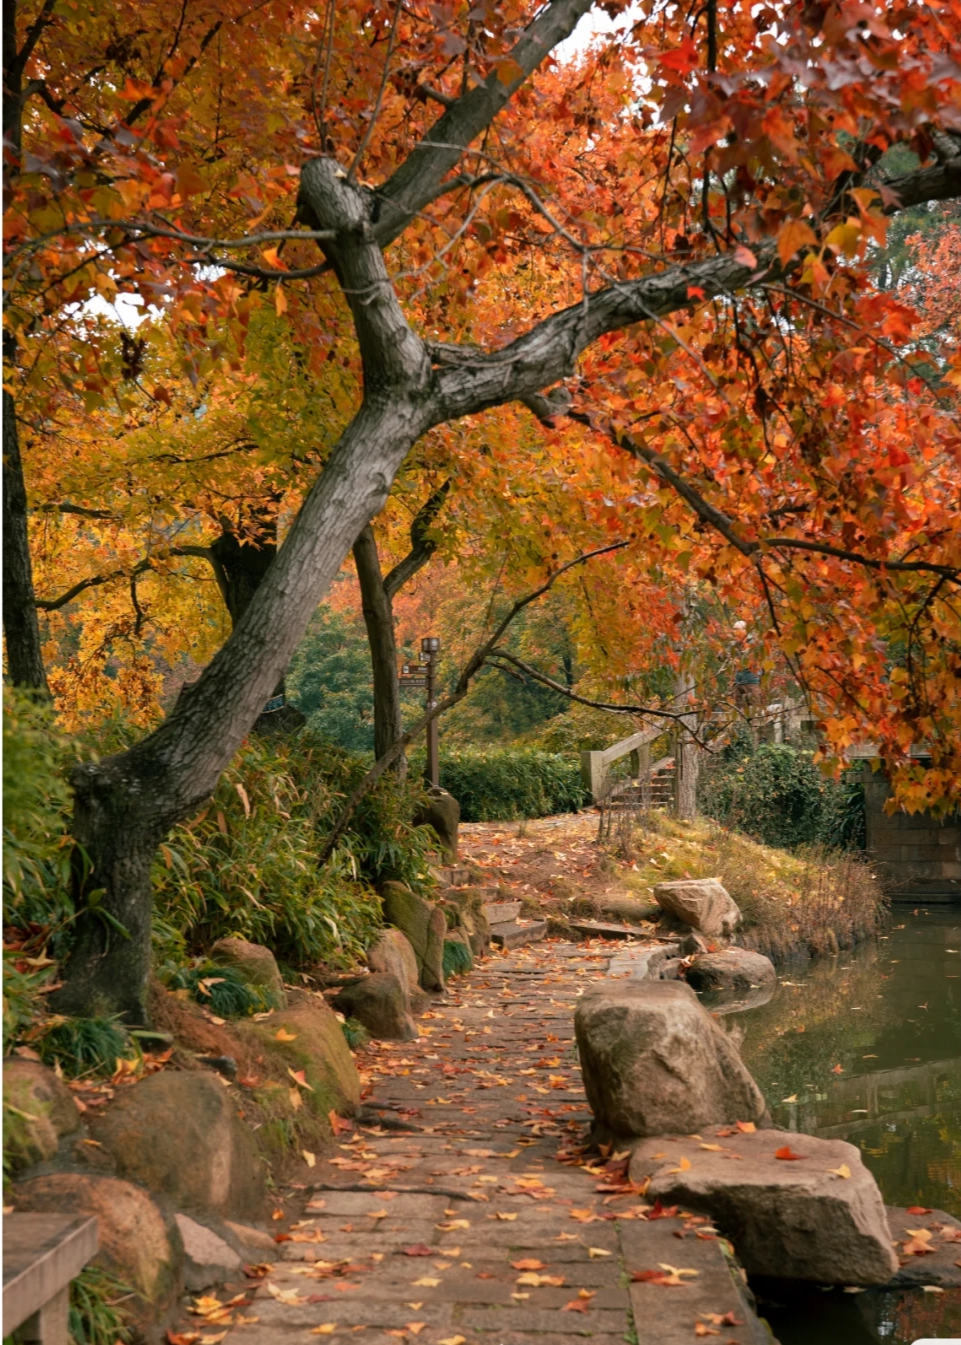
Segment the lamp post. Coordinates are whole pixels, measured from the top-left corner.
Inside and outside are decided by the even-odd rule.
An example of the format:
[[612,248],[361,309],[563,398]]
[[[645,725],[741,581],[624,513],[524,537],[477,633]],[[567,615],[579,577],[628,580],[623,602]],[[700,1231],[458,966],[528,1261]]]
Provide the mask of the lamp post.
[[[440,648],[440,641],[438,637],[430,636],[421,639],[421,663],[425,665],[426,679],[426,708],[429,712],[436,706],[435,693],[436,664]],[[425,780],[430,788],[439,788],[438,720],[434,718],[428,725],[426,731],[426,761]]]

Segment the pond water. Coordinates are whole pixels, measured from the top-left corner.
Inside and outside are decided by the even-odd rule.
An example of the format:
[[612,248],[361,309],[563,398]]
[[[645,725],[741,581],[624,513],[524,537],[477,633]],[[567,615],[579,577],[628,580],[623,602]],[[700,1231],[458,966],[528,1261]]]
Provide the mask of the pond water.
[[[727,1019],[743,1030],[742,1055],[765,1095],[775,1124],[824,1137],[842,1138],[858,1146],[888,1205],[926,1205],[961,1218],[961,908],[895,906],[883,939],[841,956],[785,969],[770,1001]],[[808,1288],[795,1295],[780,1287],[759,1286],[760,1307],[782,1345],[905,1345],[920,1337],[961,1338],[961,1291],[845,1294]]]

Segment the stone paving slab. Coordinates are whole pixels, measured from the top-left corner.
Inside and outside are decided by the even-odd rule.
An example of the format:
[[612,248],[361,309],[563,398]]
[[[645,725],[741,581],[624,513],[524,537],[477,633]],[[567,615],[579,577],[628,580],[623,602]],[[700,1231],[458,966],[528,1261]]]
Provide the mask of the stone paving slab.
[[[417,1022],[424,1035],[415,1043],[374,1043],[357,1058],[370,1083],[367,1111],[422,1127],[404,1134],[362,1123],[316,1162],[299,1193],[292,1192],[274,1229],[279,1237],[317,1241],[280,1241],[267,1273],[219,1292],[221,1302],[244,1289],[249,1302],[231,1322],[209,1326],[195,1316],[176,1329],[199,1340],[228,1330],[223,1345],[307,1345],[316,1340],[384,1345],[576,1345],[669,1345],[696,1340],[690,1306],[713,1304],[718,1313],[739,1302],[717,1243],[692,1242],[679,1218],[645,1222],[646,1205],[630,1187],[622,1191],[624,1163],[609,1170],[595,1153],[587,1169],[581,1150],[589,1118],[573,1042],[573,1008],[579,992],[605,974],[609,957],[554,940],[491,957],[467,977],[457,979]],[[628,1273],[654,1237],[661,1261],[698,1267],[704,1278],[697,1291],[631,1284]],[[713,1339],[756,1345],[756,1338],[738,1328]]]

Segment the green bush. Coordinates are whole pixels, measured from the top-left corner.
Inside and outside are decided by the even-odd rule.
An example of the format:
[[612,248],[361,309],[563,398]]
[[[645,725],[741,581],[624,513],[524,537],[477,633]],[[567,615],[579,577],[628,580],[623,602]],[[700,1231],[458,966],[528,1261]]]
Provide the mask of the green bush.
[[813,753],[787,744],[754,744],[742,740],[712,769],[702,775],[699,803],[706,815],[765,844],[788,849],[819,843],[841,848],[857,846],[863,839],[863,788],[849,780],[840,783],[824,776],[813,760]]
[[125,1321],[121,1304],[135,1292],[111,1272],[96,1266],[86,1266],[70,1284],[70,1300],[68,1330],[74,1345],[125,1345],[134,1338]]
[[462,821],[500,821],[577,811],[585,801],[578,760],[532,748],[493,748],[489,750],[458,749],[441,751],[440,782],[460,803]]
[[318,857],[347,797],[367,769],[364,759],[328,744],[308,729],[284,739],[249,739],[221,778],[211,802],[192,820],[176,828],[159,850],[154,869],[155,937],[165,980],[192,955],[203,955],[216,939],[233,934],[270,947],[281,962],[296,968],[321,961],[346,962],[360,955],[380,922],[380,904],[372,885],[395,878],[422,892],[429,887],[426,854],[432,839],[425,828],[414,828],[410,820],[421,791],[414,783],[397,784],[391,775],[384,776],[361,803],[328,863],[320,867]]
[[3,903],[5,923],[26,929],[35,926],[49,929],[61,925],[71,914],[69,891],[71,841],[68,832],[71,797],[64,770],[71,744],[56,730],[50,704],[11,687],[3,687]]
[[127,1059],[136,1054],[137,1049],[127,1031],[120,1023],[117,1016],[102,1018],[77,1018],[56,1016],[34,1032],[31,1042],[45,1064],[52,1065],[57,1062],[68,1076],[74,1077],[93,1072],[113,1074],[120,1059]]

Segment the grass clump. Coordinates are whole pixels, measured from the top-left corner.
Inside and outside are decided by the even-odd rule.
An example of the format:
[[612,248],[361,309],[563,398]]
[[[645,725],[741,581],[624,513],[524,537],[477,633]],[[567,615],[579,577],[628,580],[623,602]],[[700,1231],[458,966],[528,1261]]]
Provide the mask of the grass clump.
[[343,1033],[348,1045],[352,1051],[361,1049],[367,1045],[370,1040],[370,1035],[366,1027],[357,1019],[351,1016],[345,1019],[341,1026]]
[[133,1335],[125,1320],[121,1304],[135,1292],[111,1272],[101,1267],[85,1266],[71,1283],[68,1328],[71,1340],[77,1345],[125,1345],[133,1339]]
[[180,968],[169,978],[170,988],[187,990],[192,999],[208,1008],[217,1016],[228,1018],[248,1016],[254,1013],[268,1011],[278,1006],[274,996],[266,989],[246,982],[236,968],[217,965],[205,960],[190,966]]
[[794,852],[763,844],[704,817],[685,823],[657,810],[644,816],[637,826],[634,839],[635,867],[622,876],[627,886],[647,897],[657,882],[683,878],[718,877],[742,911],[743,922],[737,941],[780,962],[797,953],[823,954],[837,952],[877,933],[886,903],[881,889],[867,862],[859,855],[812,845]]
[[453,939],[449,939],[444,942],[442,958],[442,966],[445,977],[464,974],[473,968],[473,959],[471,951],[466,943]]
[[92,1073],[114,1074],[118,1060],[128,1059],[137,1054],[137,1049],[131,1037],[119,1021],[119,1016],[107,1017],[81,1018],[54,1016],[39,1024],[31,1043],[45,1065],[59,1064],[64,1073],[71,1077]]

